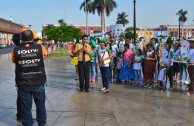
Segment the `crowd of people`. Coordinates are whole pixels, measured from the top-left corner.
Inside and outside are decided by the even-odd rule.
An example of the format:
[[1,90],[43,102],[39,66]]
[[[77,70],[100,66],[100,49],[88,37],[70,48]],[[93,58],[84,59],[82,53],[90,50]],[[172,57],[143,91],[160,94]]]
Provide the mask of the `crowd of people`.
[[[192,38],[188,40],[190,44],[190,48],[188,51],[188,56],[184,58],[185,62],[181,59],[183,59],[181,52],[181,41],[176,41],[172,43],[168,42],[157,42],[155,38],[152,38],[150,42],[146,44],[140,40],[135,40],[135,44],[133,39],[125,36],[122,32],[117,40],[117,36],[113,36],[108,42],[106,38],[104,38],[99,41],[94,37],[89,39],[85,34],[82,39],[82,43],[77,42],[75,47],[75,51],[70,55],[73,57],[72,62],[73,65],[78,66],[77,73],[78,73],[76,79],[78,79],[79,77],[80,85],[84,85],[84,78],[86,82],[86,88],[83,88],[83,86],[80,86],[80,91],[86,90],[86,92],[89,92],[89,81],[94,83],[96,79],[96,75],[99,67],[102,79],[102,87],[101,91],[108,93],[110,91],[109,86],[109,82],[116,81],[116,83],[121,83],[124,85],[130,85],[130,84],[147,88],[153,88],[154,83],[157,85],[159,90],[167,90],[167,82],[169,79],[170,86],[169,90],[173,92],[173,83],[184,83],[188,85],[189,89],[185,94],[192,95],[194,86],[193,83],[193,75],[190,73],[193,68],[194,62],[193,45],[194,41]],[[87,56],[87,60],[83,60],[83,56]],[[80,75],[84,75],[84,77],[80,77]],[[188,82],[190,78],[190,83]],[[185,73],[185,76],[182,74]]]
[[[153,88],[153,82],[158,82],[158,89],[166,91],[167,80],[170,80],[170,91],[173,91],[173,82],[179,83],[183,83],[183,78],[185,83],[188,84],[188,91],[184,94],[191,95],[194,93],[194,74],[192,73],[194,69],[194,38],[190,38],[188,41],[190,44],[186,57],[182,57],[181,49],[181,43],[175,40],[174,44],[167,42],[164,43],[165,47],[162,47],[162,42],[157,43],[153,37],[150,42],[146,44],[136,40],[134,43],[132,38],[125,37],[125,34],[121,34],[118,40],[115,36],[108,42],[106,38],[101,39],[98,43],[96,38],[92,38],[88,41],[88,35],[82,35],[82,43],[76,42],[74,51],[70,54],[72,58],[71,64],[75,65],[76,73],[76,80],[79,80],[80,92],[89,92],[89,88],[90,82],[96,83],[96,74],[99,67],[102,79],[102,86],[101,91],[106,93],[110,92],[109,83],[113,80],[124,85],[130,85],[141,86],[145,88]],[[31,111],[33,98],[36,106],[37,120],[39,126],[45,126],[47,117],[45,105],[45,91],[46,75],[44,65],[44,57],[47,56],[47,50],[41,45],[35,43],[33,34],[31,30],[26,30],[21,33],[13,34],[13,41],[16,45],[12,52],[12,60],[16,67],[15,72],[16,77],[15,79],[18,93],[17,104],[17,118],[18,120],[22,119],[22,124],[26,126],[34,124]],[[185,71],[185,77],[182,76]],[[181,58],[185,58],[182,61]]]

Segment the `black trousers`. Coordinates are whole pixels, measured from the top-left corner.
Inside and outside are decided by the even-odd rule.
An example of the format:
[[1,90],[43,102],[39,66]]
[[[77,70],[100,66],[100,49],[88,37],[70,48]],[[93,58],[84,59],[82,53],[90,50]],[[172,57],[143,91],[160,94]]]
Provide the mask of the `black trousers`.
[[[173,66],[170,66],[170,68],[171,69],[167,70],[167,75],[169,79],[170,83],[170,88],[174,87],[173,86]],[[166,79],[166,81],[167,81],[167,80]]]
[[[83,90],[85,87],[85,90],[89,90],[89,74],[90,62],[89,61],[85,62],[83,62],[79,61],[78,64],[79,79],[80,86],[80,90]],[[84,82],[85,80],[85,84],[84,86]]]

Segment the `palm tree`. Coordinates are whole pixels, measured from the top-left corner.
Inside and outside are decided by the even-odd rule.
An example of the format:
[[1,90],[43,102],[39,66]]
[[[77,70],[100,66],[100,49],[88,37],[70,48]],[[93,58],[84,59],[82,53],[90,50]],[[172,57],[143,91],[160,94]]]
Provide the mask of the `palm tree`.
[[86,13],[86,34],[88,34],[88,11],[89,13],[93,12],[94,8],[93,9],[93,4],[91,0],[83,0],[85,1],[81,4],[80,9],[81,11],[82,9],[83,8]]
[[112,11],[117,7],[117,2],[116,4],[115,0],[94,0],[93,5],[94,9],[93,7],[94,11],[93,9],[93,13],[94,15],[96,10],[99,16],[101,16],[101,28],[102,32],[106,32],[106,16],[109,16]]
[[183,34],[183,26],[186,21],[187,21],[187,17],[186,16],[188,12],[187,11],[183,11],[183,9],[181,9],[181,11],[180,9],[176,15],[179,15],[179,20],[178,18],[179,22],[179,41],[180,39],[180,23],[182,23],[182,36]]
[[123,26],[124,26],[130,22],[126,19],[126,18],[129,16],[125,14],[127,13],[123,12],[122,13],[118,13],[117,18],[116,24],[123,24]]

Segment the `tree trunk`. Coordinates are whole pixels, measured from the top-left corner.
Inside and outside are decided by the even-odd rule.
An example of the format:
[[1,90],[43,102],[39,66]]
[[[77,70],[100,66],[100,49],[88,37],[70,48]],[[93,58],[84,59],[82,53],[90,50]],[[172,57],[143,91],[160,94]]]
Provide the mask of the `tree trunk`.
[[183,23],[182,21],[182,40],[183,38],[183,34],[184,36],[183,31],[184,21]]
[[104,15],[104,31],[102,32],[106,32],[106,9],[105,7],[103,11]]
[[[104,14],[105,13],[101,12],[101,32],[105,31],[104,30]],[[102,35],[102,37],[103,37],[103,36]]]

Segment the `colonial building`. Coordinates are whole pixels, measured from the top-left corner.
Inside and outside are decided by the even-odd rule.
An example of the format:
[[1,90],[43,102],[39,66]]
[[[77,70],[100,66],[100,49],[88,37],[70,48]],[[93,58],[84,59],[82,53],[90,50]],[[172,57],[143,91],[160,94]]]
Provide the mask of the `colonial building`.
[[152,38],[154,37],[154,31],[150,31],[144,30],[146,31],[142,30],[139,30],[141,31],[136,31],[137,37],[137,39],[142,38],[147,42],[149,42],[151,39]]
[[12,36],[13,34],[22,32],[23,27],[19,24],[13,22],[11,18],[9,19],[11,20],[5,20],[7,19],[0,18],[0,43],[8,44],[9,45],[13,43],[12,40]]
[[[177,25],[160,25],[160,27],[153,30],[156,31],[167,31],[168,33],[168,38],[169,36],[174,40],[175,40],[179,38],[179,26]],[[194,36],[194,26],[183,26],[183,27],[181,26],[180,32],[180,36],[185,38],[186,39],[190,38],[193,34]]]

